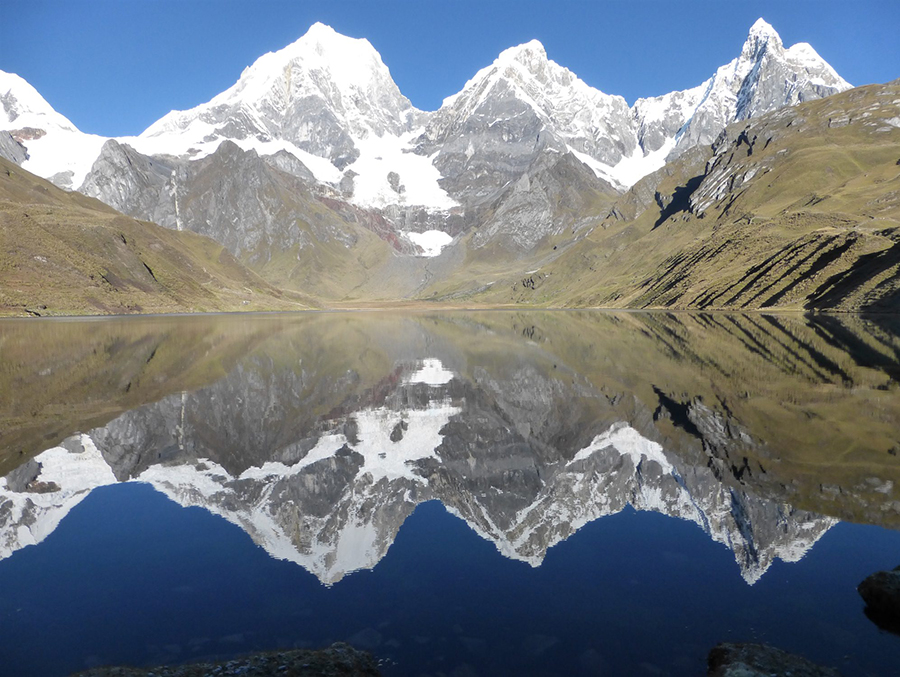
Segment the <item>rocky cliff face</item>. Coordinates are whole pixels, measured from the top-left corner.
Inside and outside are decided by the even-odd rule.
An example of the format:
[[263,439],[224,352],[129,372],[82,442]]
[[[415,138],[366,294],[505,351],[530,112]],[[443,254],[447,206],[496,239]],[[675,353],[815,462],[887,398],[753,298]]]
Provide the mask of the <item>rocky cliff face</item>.
[[8,132],[0,132],[0,156],[20,166],[28,157],[27,151],[24,145],[19,142]]
[[182,162],[172,159],[155,159],[142,155],[129,146],[111,139],[105,142],[91,170],[81,187],[80,192],[96,197],[108,205],[126,214],[153,222],[171,229],[181,230],[175,212],[174,175],[176,166],[182,166]]

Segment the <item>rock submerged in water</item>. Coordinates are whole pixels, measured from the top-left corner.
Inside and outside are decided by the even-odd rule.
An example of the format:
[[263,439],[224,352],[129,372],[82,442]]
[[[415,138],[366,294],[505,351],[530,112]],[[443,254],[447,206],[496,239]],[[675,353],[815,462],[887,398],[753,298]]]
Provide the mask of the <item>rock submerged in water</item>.
[[344,643],[336,643],[325,650],[299,650],[260,653],[226,661],[148,668],[114,667],[96,668],[78,673],[72,677],[176,677],[229,677],[238,675],[245,677],[375,677],[381,674],[373,657],[369,654]]
[[857,590],[867,605],[865,611],[867,616],[881,628],[900,635],[900,565],[891,571],[879,571],[869,576],[860,583]]
[[834,669],[822,667],[811,662],[806,659],[767,645],[747,643],[734,644],[728,643],[721,643],[712,649],[708,657],[708,677],[788,677],[840,677],[840,673]]

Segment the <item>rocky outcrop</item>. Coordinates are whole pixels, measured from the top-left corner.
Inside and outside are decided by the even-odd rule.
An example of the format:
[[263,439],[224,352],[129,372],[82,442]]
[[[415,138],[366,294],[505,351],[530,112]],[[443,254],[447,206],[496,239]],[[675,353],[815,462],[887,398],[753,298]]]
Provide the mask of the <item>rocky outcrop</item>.
[[549,151],[539,155],[516,181],[502,190],[492,203],[487,216],[476,228],[471,243],[474,249],[493,245],[502,252],[525,253],[554,237],[563,236],[567,239],[594,228],[600,220],[596,214],[604,205],[612,202],[617,194],[610,184],[600,179],[583,163],[570,152]]
[[181,230],[177,217],[174,177],[176,166],[181,166],[183,162],[170,159],[155,159],[142,155],[126,144],[111,139],[105,143],[80,189],[82,193],[96,198],[118,210],[131,216],[156,223],[170,229]]
[[7,131],[0,131],[0,156],[18,165],[22,165],[24,161],[28,159],[28,154],[25,146],[19,142]]
[[880,627],[900,635],[900,566],[891,571],[879,571],[869,576],[860,583],[857,589],[866,604],[865,611],[868,617]]
[[708,659],[708,677],[840,677],[840,673],[835,669],[819,666],[804,658],[767,645],[757,644],[739,644],[721,643],[711,650]]

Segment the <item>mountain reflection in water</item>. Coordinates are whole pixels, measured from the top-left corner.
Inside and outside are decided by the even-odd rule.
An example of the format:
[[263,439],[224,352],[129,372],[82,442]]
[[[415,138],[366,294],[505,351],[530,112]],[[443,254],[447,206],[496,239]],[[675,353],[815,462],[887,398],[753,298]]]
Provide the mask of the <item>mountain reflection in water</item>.
[[777,559],[796,563],[839,519],[896,528],[900,521],[900,346],[897,318],[704,314],[497,311],[474,313],[364,313],[3,323],[0,395],[0,560],[48,537],[72,509],[96,487],[131,481],[148,483],[181,506],[199,506],[237,525],[272,557],[295,562],[330,587],[353,571],[373,568],[386,556],[405,520],[424,502],[437,500],[503,555],[539,567],[550,549],[593,521],[630,507],[688,520],[732,551],[744,581],[754,585]]

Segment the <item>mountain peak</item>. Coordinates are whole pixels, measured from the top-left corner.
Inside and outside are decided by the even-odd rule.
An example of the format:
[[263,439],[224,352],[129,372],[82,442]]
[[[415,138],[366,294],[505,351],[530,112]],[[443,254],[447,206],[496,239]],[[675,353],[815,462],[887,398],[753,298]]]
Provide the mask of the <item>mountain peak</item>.
[[327,56],[333,58],[344,50],[353,50],[356,56],[364,56],[369,59],[373,55],[381,62],[380,55],[366,38],[353,38],[338,32],[330,26],[319,21],[310,26],[306,33],[293,43],[280,51],[289,53],[302,49],[312,49],[321,56]]
[[265,71],[272,70],[279,72],[289,63],[301,63],[307,69],[318,68],[329,73],[338,86],[362,85],[370,79],[374,72],[387,70],[379,54],[366,38],[352,38],[339,33],[325,23],[317,22],[299,39],[282,49],[260,58],[251,68]]
[[33,86],[20,76],[0,70],[0,125],[4,130],[19,127],[34,127],[46,130],[47,125],[71,131],[77,131],[74,125],[66,118],[57,112],[38,92]]
[[767,47],[774,46],[780,49],[784,47],[779,34],[771,25],[760,17],[751,27],[746,40],[743,46],[742,54],[754,58],[759,56],[761,51]]
[[522,63],[526,63],[532,60],[537,59],[543,61],[547,60],[546,50],[540,41],[534,39],[527,42],[507,49],[501,52],[497,61],[503,63],[511,61],[516,61]]
[[334,36],[339,36],[344,37],[328,25],[318,21],[312,24],[305,35],[311,37],[325,36],[329,37]]
[[749,31],[749,36],[765,36],[770,37],[772,36],[781,38],[780,37],[772,25],[767,22],[762,18],[759,18],[751,27]]

